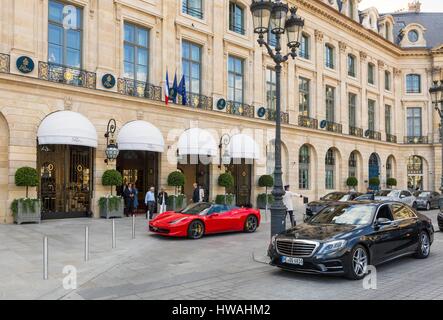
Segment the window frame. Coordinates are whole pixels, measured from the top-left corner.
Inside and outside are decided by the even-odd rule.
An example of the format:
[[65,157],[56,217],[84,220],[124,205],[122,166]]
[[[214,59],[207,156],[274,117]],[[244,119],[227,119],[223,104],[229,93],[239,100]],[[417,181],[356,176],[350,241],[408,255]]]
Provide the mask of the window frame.
[[[245,18],[246,20],[245,10],[244,6],[235,1],[229,1],[229,27],[228,25],[229,30],[233,32],[241,35],[245,35],[246,33],[246,27]],[[237,10],[241,10],[241,17],[240,26],[238,26],[237,15]]]
[[[310,162],[311,164],[310,157],[310,148],[308,145],[304,145],[300,147],[299,152],[299,189],[302,190],[309,190],[310,188]],[[302,161],[302,157],[306,158],[308,160],[306,161]],[[303,175],[302,177],[302,173],[303,171]]]
[[182,5],[181,12],[184,14],[200,20],[204,20],[204,0],[196,0],[200,2],[200,8],[196,8],[192,7],[191,2],[194,0],[182,0]]
[[[422,92],[422,78],[420,74],[407,74],[406,77],[406,83],[405,85],[407,94],[421,94]],[[418,80],[418,85],[419,86],[415,87],[415,81],[413,80]]]
[[[299,114],[310,118],[311,100],[310,96],[311,92],[311,79],[299,76]],[[305,104],[302,98],[302,96],[306,98],[307,96],[307,103]],[[303,87],[304,82],[306,85],[307,89],[306,91]]]
[[299,57],[303,59],[310,60],[310,35],[304,32],[302,32],[302,34],[300,42]]
[[[353,127],[357,127],[357,94],[356,94],[352,92],[348,92],[348,110],[349,118],[348,116],[349,126]],[[351,99],[352,96],[352,98],[354,99]],[[353,100],[353,104],[352,101],[352,100]]]
[[[196,94],[200,95],[202,91],[202,65],[203,67],[202,58],[202,53],[203,49],[202,45],[196,43],[182,38],[182,65],[183,75],[185,75],[186,83],[187,88],[186,89],[188,93],[192,94]],[[192,66],[197,63],[199,67],[199,79],[198,77],[199,85],[198,92],[194,91],[193,89],[191,80],[195,78],[192,77]],[[197,47],[199,51],[199,61],[194,60],[192,57],[192,47]],[[185,59],[184,52],[184,46],[185,42],[189,47],[189,56]],[[185,60],[189,65],[188,73],[189,71],[189,77],[186,76],[184,68],[184,62]]]
[[324,56],[325,62],[325,67],[332,70],[335,70],[335,48],[332,44],[326,43],[325,46],[325,58]]
[[392,106],[388,104],[385,104],[385,133],[391,135],[392,133]]
[[[245,59],[239,57],[234,55],[228,55],[228,67],[227,65],[228,73],[228,80],[227,78],[228,86],[228,93],[227,95],[229,100],[234,102],[243,104],[244,103],[245,93]],[[242,76],[242,89],[241,87],[242,94],[241,101],[234,100],[236,99],[236,93],[237,89],[235,83],[236,85],[236,79],[240,74],[235,71],[235,62],[237,61],[241,61],[242,69],[241,78]],[[229,96],[229,90],[231,87],[229,83],[229,79],[231,74],[235,75],[234,76],[234,85],[233,90],[234,96],[232,100]],[[234,70],[232,71],[229,69],[230,59],[234,59]]]
[[[326,120],[330,122],[335,122],[336,94],[336,88],[332,86],[328,85],[326,85],[325,90],[325,102]],[[329,91],[332,92],[332,97],[328,95],[328,89],[333,89]]]
[[391,92],[392,90],[392,79],[391,72],[387,70],[385,70],[385,91]]
[[375,67],[375,65],[373,63],[369,62],[367,68],[368,72],[367,77],[367,82],[370,86],[371,85],[375,86],[376,82]]
[[[406,114],[406,124],[407,136],[410,137],[421,137],[423,134],[423,111],[421,107],[407,107]],[[415,131],[416,125],[416,121],[419,120],[419,135],[416,135],[416,129]],[[412,130],[413,132],[410,131],[410,119],[412,123]],[[415,114],[415,110],[416,111],[419,110],[419,117]],[[412,115],[410,115],[410,110],[412,113]]]
[[368,99],[368,130],[375,131],[376,114],[376,101],[372,99]]
[[[139,81],[149,83],[150,77],[150,50],[151,32],[150,28],[136,24],[132,22],[128,21],[124,21],[123,26],[123,70],[124,78],[135,81]],[[125,39],[125,28],[128,24],[134,28],[134,41],[136,40],[137,32],[139,29],[147,32],[147,38],[146,47],[138,43],[138,41],[135,42],[131,42]],[[146,79],[137,79],[137,66],[144,66],[139,64],[139,60],[138,52],[141,48],[147,51],[146,64]],[[131,46],[134,50],[134,63],[126,60],[125,50],[126,46]],[[126,76],[126,63],[133,64],[133,73],[134,77],[132,78]]]
[[[355,78],[357,77],[356,66],[356,56],[352,54],[348,54],[347,58],[347,75],[353,78]],[[352,70],[351,68],[352,65]],[[352,64],[351,62],[352,60]]]

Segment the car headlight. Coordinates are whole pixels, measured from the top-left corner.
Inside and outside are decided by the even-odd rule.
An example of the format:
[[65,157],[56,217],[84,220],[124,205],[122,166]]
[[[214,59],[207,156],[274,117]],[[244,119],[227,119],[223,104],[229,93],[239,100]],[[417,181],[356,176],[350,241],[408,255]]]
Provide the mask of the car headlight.
[[324,243],[320,249],[319,253],[321,253],[322,254],[335,252],[345,247],[345,246],[347,242],[346,240],[334,240],[336,241],[332,241]]
[[179,218],[179,219],[169,222],[170,226],[171,225],[177,224],[183,221],[188,219],[188,217],[182,217],[184,218]]
[[273,235],[271,238],[271,246],[275,247],[276,243],[276,239],[277,235]]

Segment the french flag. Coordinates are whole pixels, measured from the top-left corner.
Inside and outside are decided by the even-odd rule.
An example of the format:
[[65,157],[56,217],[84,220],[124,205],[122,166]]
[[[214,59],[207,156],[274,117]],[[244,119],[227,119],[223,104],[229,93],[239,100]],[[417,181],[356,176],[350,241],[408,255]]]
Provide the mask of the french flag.
[[164,91],[165,89],[165,104],[168,105],[169,101],[169,82],[168,71],[166,71],[166,77],[165,86]]

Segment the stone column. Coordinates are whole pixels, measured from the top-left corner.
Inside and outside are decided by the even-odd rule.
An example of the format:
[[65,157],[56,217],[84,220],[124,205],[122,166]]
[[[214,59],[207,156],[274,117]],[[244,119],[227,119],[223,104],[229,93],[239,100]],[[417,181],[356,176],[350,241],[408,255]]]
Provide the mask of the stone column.
[[311,113],[313,118],[321,119],[325,119],[326,115],[324,97],[323,75],[324,63],[324,45],[323,41],[324,35],[321,31],[315,29],[315,36],[316,60],[316,91],[315,95],[316,99],[312,98],[311,109],[312,107]]

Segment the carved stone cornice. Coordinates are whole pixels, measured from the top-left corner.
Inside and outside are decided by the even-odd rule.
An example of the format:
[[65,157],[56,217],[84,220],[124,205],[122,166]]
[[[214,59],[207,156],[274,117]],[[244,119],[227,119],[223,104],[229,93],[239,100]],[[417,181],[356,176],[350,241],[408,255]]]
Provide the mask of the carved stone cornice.
[[315,38],[316,42],[323,42],[324,34],[323,32],[319,30],[315,30]]
[[385,61],[379,60],[378,61],[378,65],[379,69],[384,69],[386,66],[387,65],[383,62]]
[[363,51],[360,51],[360,58],[362,61],[366,61],[367,57],[367,53]]
[[347,46],[348,45],[344,42],[340,41],[339,44],[339,48],[341,53],[342,53],[346,52]]

